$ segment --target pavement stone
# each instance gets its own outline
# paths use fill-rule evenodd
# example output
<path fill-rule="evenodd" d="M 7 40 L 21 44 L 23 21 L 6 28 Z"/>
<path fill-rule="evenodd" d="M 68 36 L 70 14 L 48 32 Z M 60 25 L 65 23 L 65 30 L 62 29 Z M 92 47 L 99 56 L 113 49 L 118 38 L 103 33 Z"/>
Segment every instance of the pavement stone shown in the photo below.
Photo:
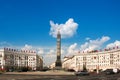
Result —
<path fill-rule="evenodd" d="M 48 71 L 46 72 L 8 72 L 1 74 L 0 75 L 0 80 L 120 80 L 120 74 L 106 75 L 96 75 L 82 76 L 76 76 L 75 77 L 74 72 L 70 72 L 58 71 L 54 72 L 56 71 Z"/>
<path fill-rule="evenodd" d="M 45 72 L 7 72 L 2 74 L 18 74 L 31 75 L 74 75 L 74 73 L 72 72 L 67 72 L 59 71 L 61 72 L 55 71 L 57 72 L 52 71 L 49 71 Z"/>

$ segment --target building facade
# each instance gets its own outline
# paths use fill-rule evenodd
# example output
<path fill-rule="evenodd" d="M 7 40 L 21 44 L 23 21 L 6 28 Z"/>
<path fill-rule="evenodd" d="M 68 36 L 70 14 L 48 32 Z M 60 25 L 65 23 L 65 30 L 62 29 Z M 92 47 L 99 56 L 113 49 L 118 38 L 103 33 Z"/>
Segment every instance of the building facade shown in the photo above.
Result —
<path fill-rule="evenodd" d="M 112 68 L 116 68 L 120 69 L 120 49 L 114 49 L 110 50 L 107 50 L 98 52 L 98 51 L 96 52 L 80 53 L 76 55 L 75 55 L 72 57 L 68 57 L 65 59 L 64 60 L 62 65 L 63 65 L 62 67 L 66 69 L 74 69 L 75 71 L 82 70 L 83 70 L 84 66 L 85 66 L 87 70 L 91 71 L 96 70 L 103 70 Z"/>
<path fill-rule="evenodd" d="M 28 67 L 32 69 L 33 70 L 38 70 L 38 67 L 41 68 L 43 64 L 43 62 L 40 56 L 39 58 L 37 54 L 35 53 L 37 52 L 31 51 L 19 50 L 7 48 L 3 48 L 5 49 L 0 49 L 0 68 L 5 69 L 14 69 L 14 70 L 24 67 Z"/>
<path fill-rule="evenodd" d="M 54 69 L 55 67 L 55 62 L 49 65 L 49 69 Z"/>

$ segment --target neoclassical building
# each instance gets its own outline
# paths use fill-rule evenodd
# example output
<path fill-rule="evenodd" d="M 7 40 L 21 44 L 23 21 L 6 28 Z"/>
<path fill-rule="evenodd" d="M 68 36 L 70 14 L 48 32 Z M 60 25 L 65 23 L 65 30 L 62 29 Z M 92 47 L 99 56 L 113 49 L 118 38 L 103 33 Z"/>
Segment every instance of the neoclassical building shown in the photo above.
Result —
<path fill-rule="evenodd" d="M 5 49 L 0 49 L 0 68 L 3 69 L 9 69 L 13 68 L 14 69 L 24 67 L 28 67 L 32 69 L 33 70 L 38 70 L 42 69 L 43 64 L 43 60 L 42 60 L 41 56 L 37 55 L 36 52 L 32 51 L 24 50 L 19 50 L 7 48 L 3 48 Z"/>
<path fill-rule="evenodd" d="M 82 53 L 78 53 L 78 54 L 71 57 L 65 57 L 62 64 L 63 65 L 62 68 L 67 69 L 74 69 L 75 71 L 82 70 L 83 70 L 84 65 L 85 66 L 87 70 L 91 71 L 94 70 L 104 70 L 110 68 L 119 68 L 120 70 L 120 49 L 118 48 L 115 49 L 115 48 L 111 49 L 106 49 L 103 51 L 99 51 L 95 50 L 97 51 Z"/>

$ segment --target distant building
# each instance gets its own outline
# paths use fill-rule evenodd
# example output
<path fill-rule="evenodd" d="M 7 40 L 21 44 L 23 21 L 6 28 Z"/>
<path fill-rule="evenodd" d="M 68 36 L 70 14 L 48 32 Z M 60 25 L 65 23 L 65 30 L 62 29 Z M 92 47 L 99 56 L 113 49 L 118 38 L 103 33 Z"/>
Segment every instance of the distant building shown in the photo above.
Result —
<path fill-rule="evenodd" d="M 56 68 L 55 67 L 55 61 L 54 63 L 50 64 L 49 68 L 52 69 Z"/>
<path fill-rule="evenodd" d="M 43 57 L 39 56 L 41 55 L 36 55 L 36 70 L 42 70 L 43 68 Z"/>
<path fill-rule="evenodd" d="M 22 67 L 28 67 L 32 69 L 33 70 L 40 70 L 41 69 L 43 65 L 43 61 L 41 57 L 36 54 L 37 53 L 33 51 L 23 50 L 19 50 L 7 48 L 3 48 L 5 49 L 0 49 L 0 68 L 5 69 L 15 69 L 15 70 Z"/>
<path fill-rule="evenodd" d="M 120 49 L 116 48 L 118 49 L 107 50 L 107 49 L 103 51 L 96 51 L 90 52 L 78 53 L 78 54 L 71 57 L 65 57 L 63 63 L 62 62 L 62 67 L 65 69 L 74 69 L 75 71 L 82 70 L 83 70 L 84 66 L 85 66 L 87 70 L 91 71 L 96 70 L 104 70 L 110 68 L 119 68 L 120 70 Z"/>
<path fill-rule="evenodd" d="M 76 65 L 76 59 L 75 61 L 76 57 L 74 56 L 70 57 L 64 57 L 63 63 L 62 64 L 62 68 L 66 70 L 73 69 L 75 70 L 76 66 L 75 63 Z"/>

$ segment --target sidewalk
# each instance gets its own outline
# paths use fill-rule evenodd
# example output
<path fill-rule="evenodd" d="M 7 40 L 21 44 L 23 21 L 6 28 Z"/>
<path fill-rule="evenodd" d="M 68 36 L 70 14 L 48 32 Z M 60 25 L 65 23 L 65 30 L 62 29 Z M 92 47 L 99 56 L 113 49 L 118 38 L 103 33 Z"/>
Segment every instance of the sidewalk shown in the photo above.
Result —
<path fill-rule="evenodd" d="M 15 75 L 19 74 L 20 75 L 74 75 L 74 73 L 73 72 L 69 72 L 59 71 L 48 71 L 44 72 L 6 72 L 3 74 L 8 74 L 13 75 L 11 74 Z"/>

